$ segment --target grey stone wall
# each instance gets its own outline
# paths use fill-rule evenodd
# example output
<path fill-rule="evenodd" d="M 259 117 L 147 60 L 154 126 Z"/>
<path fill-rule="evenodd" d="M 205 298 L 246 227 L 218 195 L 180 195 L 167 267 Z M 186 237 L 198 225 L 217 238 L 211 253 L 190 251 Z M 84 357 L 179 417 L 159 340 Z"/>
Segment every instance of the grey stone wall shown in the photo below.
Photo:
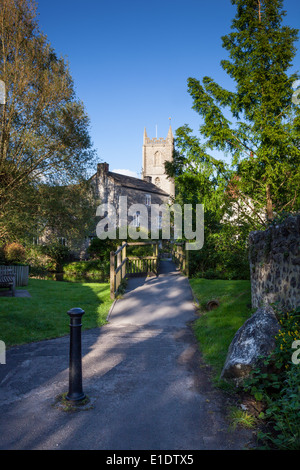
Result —
<path fill-rule="evenodd" d="M 275 302 L 284 310 L 288 310 L 300 306 L 300 214 L 287 217 L 280 225 L 273 225 L 265 231 L 250 232 L 249 241 L 252 301 L 252 308 L 257 308 L 262 305 L 271 304 Z"/>

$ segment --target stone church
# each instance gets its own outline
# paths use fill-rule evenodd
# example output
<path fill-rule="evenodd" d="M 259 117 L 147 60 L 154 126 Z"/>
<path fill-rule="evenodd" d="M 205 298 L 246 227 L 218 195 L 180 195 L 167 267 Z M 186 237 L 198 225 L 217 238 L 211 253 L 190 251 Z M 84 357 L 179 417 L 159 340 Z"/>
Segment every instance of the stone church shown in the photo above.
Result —
<path fill-rule="evenodd" d="M 173 161 L 174 140 L 171 125 L 166 138 L 148 138 L 145 128 L 144 133 L 142 156 L 143 162 L 142 179 L 137 178 L 109 171 L 109 164 L 105 162 L 97 164 L 97 171 L 89 180 L 94 197 L 98 204 L 103 204 L 108 203 L 113 205 L 117 213 L 119 208 L 119 198 L 126 195 L 128 208 L 134 204 L 141 204 L 147 208 L 148 218 L 148 227 L 151 228 L 151 205 L 172 204 L 175 193 L 175 187 L 174 180 L 167 177 L 164 165 L 165 161 Z M 69 246 L 71 252 L 76 259 L 86 259 L 87 255 L 87 249 L 91 241 L 96 235 L 96 226 L 94 231 L 82 241 L 67 240 L 62 233 L 56 236 L 60 244 Z M 34 244 L 44 244 L 52 241 L 53 235 L 51 230 L 44 228 L 43 233 L 40 233 L 33 241 Z M 137 211 L 136 213 L 127 217 L 127 225 L 131 224 L 134 227 L 140 227 L 141 214 Z M 156 228 L 161 228 L 161 216 L 158 215 Z"/>
<path fill-rule="evenodd" d="M 166 138 L 148 138 L 146 130 L 144 130 L 143 149 L 143 162 L 142 179 L 132 177 L 109 171 L 109 163 L 99 163 L 97 167 L 97 173 L 93 175 L 90 181 L 95 197 L 102 204 L 111 203 L 118 212 L 120 196 L 127 196 L 128 206 L 135 204 L 142 204 L 146 206 L 150 209 L 151 204 L 170 204 L 175 196 L 175 187 L 174 180 L 168 177 L 165 173 L 164 162 L 173 160 L 174 140 L 171 125 Z M 128 219 L 128 223 L 132 223 L 139 228 L 139 213 L 135 213 L 132 217 Z"/>

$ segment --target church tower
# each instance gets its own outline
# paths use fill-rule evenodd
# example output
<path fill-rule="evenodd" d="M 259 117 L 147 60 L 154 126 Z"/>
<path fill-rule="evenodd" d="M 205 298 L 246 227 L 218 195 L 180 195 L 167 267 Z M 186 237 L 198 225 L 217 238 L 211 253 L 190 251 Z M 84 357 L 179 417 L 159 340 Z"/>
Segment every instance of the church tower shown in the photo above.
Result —
<path fill-rule="evenodd" d="M 164 161 L 173 161 L 174 139 L 171 126 L 170 127 L 166 139 L 162 138 L 156 138 L 150 139 L 147 135 L 146 129 L 144 130 L 143 151 L 143 171 L 142 176 L 145 181 L 151 182 L 173 197 L 175 197 L 175 184 L 173 179 L 167 177 L 165 173 Z"/>

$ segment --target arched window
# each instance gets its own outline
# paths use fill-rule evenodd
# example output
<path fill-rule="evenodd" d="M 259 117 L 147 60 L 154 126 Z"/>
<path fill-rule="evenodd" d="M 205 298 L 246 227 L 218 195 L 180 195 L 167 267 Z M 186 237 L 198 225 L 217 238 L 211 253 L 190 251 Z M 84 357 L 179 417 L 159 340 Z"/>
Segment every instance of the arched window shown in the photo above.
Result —
<path fill-rule="evenodd" d="M 155 179 L 155 185 L 159 187 L 160 187 L 161 184 L 160 179 L 161 178 L 157 177 Z"/>
<path fill-rule="evenodd" d="M 156 166 L 156 167 L 161 165 L 161 154 L 158 150 L 154 155 L 154 166 Z"/>
<path fill-rule="evenodd" d="M 133 226 L 136 228 L 140 227 L 140 213 L 138 210 L 133 216 Z"/>

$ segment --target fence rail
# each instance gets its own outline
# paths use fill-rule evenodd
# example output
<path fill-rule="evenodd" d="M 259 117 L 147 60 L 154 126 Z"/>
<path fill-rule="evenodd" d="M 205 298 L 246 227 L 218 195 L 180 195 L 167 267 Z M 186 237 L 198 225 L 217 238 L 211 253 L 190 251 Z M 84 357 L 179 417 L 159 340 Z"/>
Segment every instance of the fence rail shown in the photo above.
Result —
<path fill-rule="evenodd" d="M 116 252 L 111 251 L 110 256 L 110 294 L 112 299 L 115 299 L 119 292 L 122 282 L 126 277 L 144 275 L 153 274 L 158 275 L 158 242 L 130 242 L 132 243 L 123 242 L 122 245 L 117 248 Z M 145 246 L 147 245 L 153 245 L 153 256 L 146 256 L 142 257 L 134 256 L 127 256 L 127 246 Z"/>
<path fill-rule="evenodd" d="M 175 243 L 173 244 L 172 253 L 172 258 L 175 263 L 179 268 L 181 272 L 185 274 L 188 278 L 189 276 L 189 251 L 184 248 L 184 243 Z"/>

